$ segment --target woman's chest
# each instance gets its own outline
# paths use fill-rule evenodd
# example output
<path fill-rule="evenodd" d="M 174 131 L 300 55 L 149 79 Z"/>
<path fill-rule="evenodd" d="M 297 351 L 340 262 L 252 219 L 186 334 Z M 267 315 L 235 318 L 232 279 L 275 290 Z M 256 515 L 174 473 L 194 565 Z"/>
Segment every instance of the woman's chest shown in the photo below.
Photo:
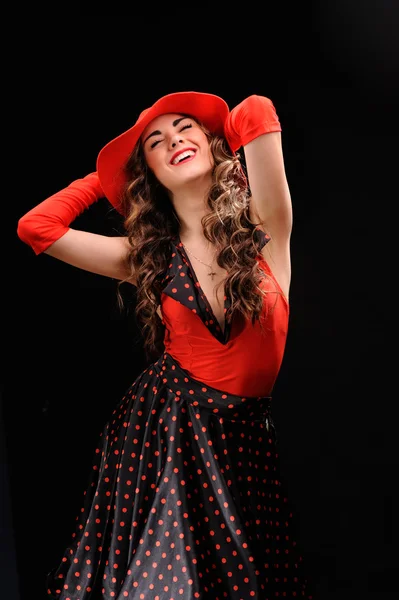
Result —
<path fill-rule="evenodd" d="M 195 276 L 198 282 L 195 282 L 200 294 L 202 293 L 204 302 L 209 305 L 211 312 L 218 322 L 223 332 L 224 331 L 225 319 L 225 294 L 224 285 L 227 275 L 227 271 L 218 266 L 208 267 L 204 265 L 196 265 L 195 270 Z"/>

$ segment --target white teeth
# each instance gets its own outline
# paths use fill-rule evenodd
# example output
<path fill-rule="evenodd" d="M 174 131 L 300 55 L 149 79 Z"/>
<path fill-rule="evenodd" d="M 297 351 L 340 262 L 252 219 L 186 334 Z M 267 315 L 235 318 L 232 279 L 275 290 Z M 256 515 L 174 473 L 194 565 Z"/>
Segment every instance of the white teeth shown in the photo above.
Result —
<path fill-rule="evenodd" d="M 183 152 L 176 157 L 173 161 L 172 164 L 175 165 L 185 158 L 192 156 L 194 156 L 195 152 L 191 150 L 189 150 L 184 152 Z"/>

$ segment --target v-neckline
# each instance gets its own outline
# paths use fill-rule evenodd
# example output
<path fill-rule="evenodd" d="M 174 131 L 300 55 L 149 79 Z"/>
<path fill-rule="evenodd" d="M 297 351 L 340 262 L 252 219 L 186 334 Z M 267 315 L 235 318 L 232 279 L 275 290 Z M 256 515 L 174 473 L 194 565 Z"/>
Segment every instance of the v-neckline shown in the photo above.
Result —
<path fill-rule="evenodd" d="M 178 234 L 174 234 L 171 240 L 171 258 L 170 263 L 162 281 L 165 284 L 161 292 L 184 306 L 198 317 L 214 339 L 224 346 L 230 341 L 234 318 L 226 319 L 226 315 L 231 307 L 230 295 L 226 295 L 226 289 L 225 282 L 223 282 L 224 302 L 224 328 L 222 329 L 218 320 L 215 316 L 212 306 L 204 292 L 198 279 L 194 268 Z M 270 239 L 268 235 L 256 227 L 255 234 L 259 252 Z"/>
<path fill-rule="evenodd" d="M 227 303 L 227 297 L 225 291 L 225 286 L 223 282 L 223 294 L 224 302 L 223 306 L 224 320 L 224 326 L 222 327 L 219 321 L 216 317 L 213 310 L 212 306 L 207 297 L 199 281 L 194 268 L 187 252 L 184 247 L 179 235 L 177 235 L 177 245 L 184 256 L 190 269 L 193 279 L 195 285 L 200 292 L 205 303 L 214 322 L 218 324 L 221 334 L 222 339 L 225 340 L 228 326 L 226 319 L 226 313 L 228 308 Z"/>

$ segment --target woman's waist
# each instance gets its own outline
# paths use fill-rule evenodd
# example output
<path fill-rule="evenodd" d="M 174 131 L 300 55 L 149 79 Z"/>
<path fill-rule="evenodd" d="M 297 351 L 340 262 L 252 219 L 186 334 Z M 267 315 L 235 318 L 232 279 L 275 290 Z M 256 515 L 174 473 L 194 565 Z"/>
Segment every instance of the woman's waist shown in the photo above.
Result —
<path fill-rule="evenodd" d="M 223 346 L 218 341 L 213 344 L 193 345 L 186 339 L 184 344 L 180 343 L 165 343 L 165 351 L 175 358 L 184 370 L 192 377 L 213 387 L 236 395 L 263 396 L 269 396 L 272 390 L 282 362 L 282 352 L 272 352 L 262 353 L 259 348 L 237 348 L 227 345 Z"/>
<path fill-rule="evenodd" d="M 195 407 L 208 410 L 217 415 L 240 420 L 263 420 L 271 412 L 271 395 L 236 394 L 224 388 L 216 387 L 205 381 L 194 376 L 173 356 L 165 351 L 160 359 L 153 366 L 160 369 L 159 374 L 164 382 L 177 397 L 186 396 Z"/>

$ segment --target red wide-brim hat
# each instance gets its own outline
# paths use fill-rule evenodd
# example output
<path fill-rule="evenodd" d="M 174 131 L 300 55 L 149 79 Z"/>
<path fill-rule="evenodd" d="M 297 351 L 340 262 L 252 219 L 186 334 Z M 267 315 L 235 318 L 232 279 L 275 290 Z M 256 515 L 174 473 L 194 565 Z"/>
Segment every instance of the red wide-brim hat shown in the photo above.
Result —
<path fill-rule="evenodd" d="M 160 98 L 150 107 L 142 111 L 134 125 L 129 129 L 106 144 L 99 153 L 97 159 L 97 172 L 104 194 L 115 208 L 122 214 L 121 192 L 126 181 L 126 177 L 124 173 L 124 167 L 127 161 L 146 126 L 155 118 L 165 113 L 178 113 L 190 115 L 200 121 L 211 133 L 224 136 L 224 130 L 225 122 L 229 113 L 229 108 L 226 102 L 219 96 L 207 93 L 189 91 L 170 94 Z"/>

